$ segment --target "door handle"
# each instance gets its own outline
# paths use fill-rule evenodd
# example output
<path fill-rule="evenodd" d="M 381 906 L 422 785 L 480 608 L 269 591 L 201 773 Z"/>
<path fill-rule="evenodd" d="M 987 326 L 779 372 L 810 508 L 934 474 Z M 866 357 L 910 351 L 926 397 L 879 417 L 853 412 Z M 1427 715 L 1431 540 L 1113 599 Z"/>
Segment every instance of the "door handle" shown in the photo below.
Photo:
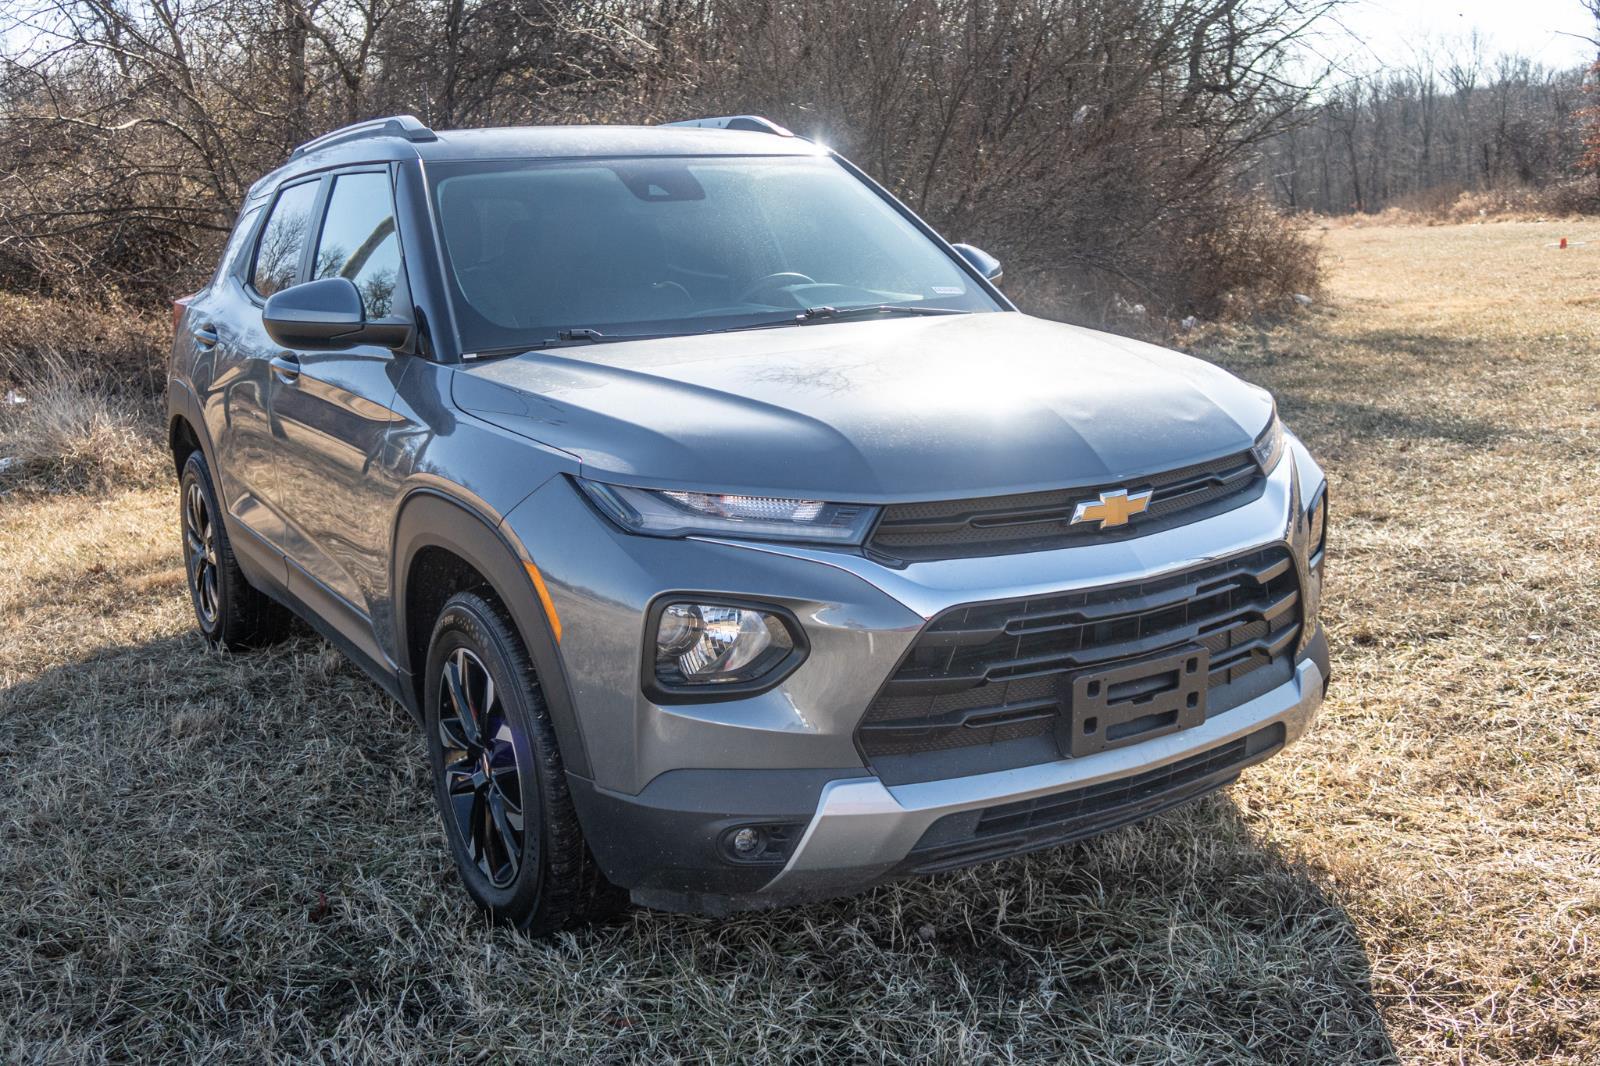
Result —
<path fill-rule="evenodd" d="M 270 359 L 270 365 L 278 378 L 286 383 L 294 383 L 300 375 L 301 365 L 298 357 L 290 353 L 285 353 Z"/>
<path fill-rule="evenodd" d="M 209 324 L 205 324 L 194 328 L 191 332 L 193 337 L 202 347 L 209 348 L 215 345 L 219 339 L 219 335 L 215 327 Z"/>

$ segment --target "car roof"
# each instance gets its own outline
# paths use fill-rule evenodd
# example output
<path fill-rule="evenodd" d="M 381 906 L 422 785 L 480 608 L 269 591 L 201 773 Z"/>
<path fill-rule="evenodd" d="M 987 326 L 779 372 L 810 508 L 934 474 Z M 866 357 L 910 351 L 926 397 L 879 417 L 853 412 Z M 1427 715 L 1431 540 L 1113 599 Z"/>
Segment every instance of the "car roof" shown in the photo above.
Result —
<path fill-rule="evenodd" d="M 810 155 L 818 152 L 818 146 L 802 138 L 739 130 L 657 126 L 572 125 L 443 131 L 436 141 L 416 144 L 417 151 L 424 159 L 549 158 L 597 156 L 732 155 Z"/>
<path fill-rule="evenodd" d="M 246 202 L 261 199 L 285 180 L 331 167 L 420 159 L 428 161 L 674 156 L 801 156 L 823 154 L 828 150 L 804 138 L 756 131 L 680 126 L 560 125 L 434 131 L 427 139 L 380 133 L 318 146 L 314 141 L 252 186 Z"/>

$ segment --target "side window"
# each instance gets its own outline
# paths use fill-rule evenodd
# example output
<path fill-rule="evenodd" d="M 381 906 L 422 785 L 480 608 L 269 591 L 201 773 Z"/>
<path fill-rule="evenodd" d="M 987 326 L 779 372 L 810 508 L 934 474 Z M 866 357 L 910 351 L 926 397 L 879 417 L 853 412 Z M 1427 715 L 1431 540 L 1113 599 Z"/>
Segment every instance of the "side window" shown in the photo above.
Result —
<path fill-rule="evenodd" d="M 213 280 L 213 285 L 228 275 L 239 276 L 242 272 L 246 255 L 245 245 L 254 231 L 261 210 L 258 206 L 247 210 L 241 214 L 229 239 L 226 247 L 219 261 L 219 265 Z"/>
<path fill-rule="evenodd" d="M 316 253 L 313 275 L 317 278 L 345 277 L 354 282 L 361 294 L 369 318 L 388 317 L 394 310 L 401 273 L 401 256 L 393 213 L 389 174 L 370 172 L 340 175 L 335 179 Z"/>
<path fill-rule="evenodd" d="M 264 228 L 258 247 L 251 282 L 254 289 L 263 296 L 268 296 L 295 283 L 301 256 L 305 244 L 320 183 L 315 180 L 285 189 L 276 202 Z"/>

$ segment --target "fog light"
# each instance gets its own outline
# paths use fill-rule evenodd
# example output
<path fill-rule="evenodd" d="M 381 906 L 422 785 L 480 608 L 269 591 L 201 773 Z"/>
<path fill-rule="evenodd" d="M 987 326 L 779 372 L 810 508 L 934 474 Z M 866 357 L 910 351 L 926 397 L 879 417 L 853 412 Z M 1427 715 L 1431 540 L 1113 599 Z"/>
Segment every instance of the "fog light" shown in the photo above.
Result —
<path fill-rule="evenodd" d="M 765 843 L 764 836 L 760 830 L 750 827 L 744 827 L 736 831 L 731 838 L 731 845 L 735 853 L 742 858 L 752 858 L 759 854 L 764 848 Z"/>
<path fill-rule="evenodd" d="M 718 849 L 725 860 L 738 864 L 781 865 L 787 861 L 804 828 L 802 823 L 765 823 L 725 828 L 718 837 Z"/>
<path fill-rule="evenodd" d="M 657 682 L 668 687 L 699 686 L 733 686 L 756 682 L 777 670 L 797 652 L 797 641 L 788 623 L 777 613 L 753 608 L 714 604 L 672 603 L 663 608 L 657 625 L 654 670 Z"/>

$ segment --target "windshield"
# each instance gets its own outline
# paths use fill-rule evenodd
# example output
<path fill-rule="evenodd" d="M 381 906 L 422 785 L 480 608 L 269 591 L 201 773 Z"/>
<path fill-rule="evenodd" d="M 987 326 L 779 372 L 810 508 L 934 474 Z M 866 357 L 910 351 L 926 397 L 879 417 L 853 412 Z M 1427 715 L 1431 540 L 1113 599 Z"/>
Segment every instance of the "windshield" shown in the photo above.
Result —
<path fill-rule="evenodd" d="M 540 344 L 566 330 L 597 330 L 606 338 L 635 334 L 690 333 L 791 321 L 806 308 L 899 306 L 990 312 L 1000 308 L 961 267 L 873 190 L 827 157 L 696 157 L 450 163 L 429 165 L 463 343 L 466 352 Z"/>

